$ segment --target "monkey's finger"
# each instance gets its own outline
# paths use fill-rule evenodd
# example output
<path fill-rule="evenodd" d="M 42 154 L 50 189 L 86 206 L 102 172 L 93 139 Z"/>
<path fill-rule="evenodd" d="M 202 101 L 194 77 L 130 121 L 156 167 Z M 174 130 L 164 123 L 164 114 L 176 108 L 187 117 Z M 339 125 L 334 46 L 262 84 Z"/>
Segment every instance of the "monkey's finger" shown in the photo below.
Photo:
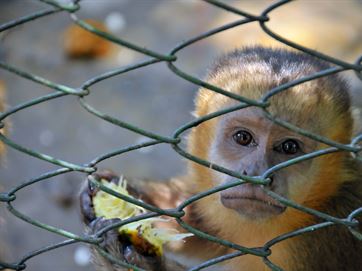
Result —
<path fill-rule="evenodd" d="M 80 196 L 80 207 L 81 215 L 83 220 L 86 225 L 90 224 L 96 217 L 92 201 L 92 197 L 89 190 L 88 182 L 87 180 L 85 186 L 82 190 Z"/>
<path fill-rule="evenodd" d="M 93 198 L 97 193 L 100 190 L 96 187 L 87 179 L 81 191 L 80 196 L 80 208 L 83 221 L 88 225 L 89 224 L 95 219 L 96 219 L 93 202 Z M 110 170 L 102 170 L 98 172 L 91 175 L 98 181 L 103 180 L 117 184 L 118 184 L 119 180 L 119 177 L 114 173 Z"/>
<path fill-rule="evenodd" d="M 120 241 L 119 240 L 119 233 L 117 229 L 111 229 L 103 234 L 101 237 L 103 237 L 103 240 L 99 245 L 105 249 L 110 252 L 114 249 L 115 249 L 120 252 L 121 245 L 122 246 Z M 121 220 L 117 218 L 113 219 L 106 219 L 103 217 L 98 217 L 89 224 L 89 229 L 91 234 L 94 234 L 106 227 L 121 221 Z"/>
<path fill-rule="evenodd" d="M 142 268 L 146 270 L 160 270 L 156 267 L 159 267 L 161 262 L 161 261 L 160 257 L 155 257 L 145 256 L 137 252 L 133 245 L 128 245 L 123 247 L 123 255 L 125 260 L 129 263 L 138 267 Z"/>
<path fill-rule="evenodd" d="M 112 171 L 107 169 L 103 169 L 97 172 L 92 174 L 93 177 L 97 180 L 107 180 L 105 181 L 111 182 L 115 184 L 118 184 L 120 179 L 118 175 Z"/>

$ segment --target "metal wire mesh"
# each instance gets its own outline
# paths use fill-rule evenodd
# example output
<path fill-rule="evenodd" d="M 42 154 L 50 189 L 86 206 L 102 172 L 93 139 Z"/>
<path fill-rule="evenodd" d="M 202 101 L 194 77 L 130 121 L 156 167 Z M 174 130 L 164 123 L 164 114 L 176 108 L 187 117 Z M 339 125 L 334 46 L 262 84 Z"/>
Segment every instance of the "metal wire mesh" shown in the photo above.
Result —
<path fill-rule="evenodd" d="M 265 264 L 272 270 L 282 270 L 267 259 L 270 255 L 270 247 L 289 238 L 312 231 L 338 224 L 346 227 L 357 239 L 362 240 L 362 234 L 354 229 L 358 222 L 353 218 L 362 213 L 362 206 L 350 213 L 348 217 L 338 218 L 297 204 L 270 191 L 265 191 L 271 196 L 287 206 L 321 218 L 324 222 L 297 230 L 277 237 L 269 241 L 261 248 L 249 248 L 209 235 L 194 228 L 183 221 L 184 210 L 187 206 L 200 199 L 214 193 L 245 182 L 256 184 L 268 184 L 268 178 L 273 172 L 300 162 L 330 153 L 342 151 L 354 153 L 356 159 L 360 159 L 357 153 L 362 149 L 357 143 L 362 140 L 362 135 L 358 135 L 348 144 L 341 144 L 299 128 L 272 116 L 267 111 L 271 97 L 293 86 L 318 78 L 348 70 L 353 70 L 358 78 L 362 80 L 362 56 L 353 63 L 348 63 L 292 42 L 275 33 L 268 27 L 269 13 L 281 6 L 288 4 L 290 0 L 279 1 L 271 5 L 259 15 L 253 15 L 216 0 L 203 0 L 208 4 L 213 5 L 225 11 L 239 15 L 242 19 L 211 30 L 181 43 L 167 54 L 159 53 L 119 38 L 96 28 L 77 17 L 76 12 L 81 8 L 80 1 L 74 1 L 69 4 L 62 4 L 54 0 L 39 0 L 49 7 L 46 9 L 9 22 L 0 26 L 0 32 L 4 31 L 36 19 L 53 14 L 62 12 L 69 15 L 72 20 L 82 28 L 114 43 L 128 48 L 148 56 L 149 60 L 136 64 L 116 69 L 94 77 L 84 83 L 78 88 L 72 88 L 68 86 L 54 83 L 46 79 L 6 63 L 0 62 L 1 68 L 19 76 L 48 87 L 54 92 L 17 105 L 0 114 L 1 127 L 4 127 L 4 122 L 8 117 L 17 112 L 32 106 L 65 96 L 74 96 L 82 107 L 91 114 L 121 128 L 127 129 L 150 139 L 146 142 L 126 147 L 97 157 L 88 163 L 80 165 L 61 160 L 25 147 L 13 141 L 3 134 L 0 134 L 0 140 L 10 147 L 26 154 L 58 166 L 58 169 L 44 174 L 28 181 L 0 195 L 0 202 L 6 204 L 9 212 L 23 221 L 45 230 L 67 238 L 65 241 L 32 251 L 14 263 L 0 262 L 0 269 L 22 270 L 26 268 L 26 262 L 37 255 L 78 242 L 82 242 L 95 245 L 101 254 L 119 265 L 136 270 L 144 270 L 114 258 L 100 247 L 101 236 L 107 231 L 132 222 L 150 217 L 164 215 L 175 218 L 179 225 L 195 235 L 226 247 L 234 249 L 234 253 L 215 258 L 194 267 L 188 270 L 199 270 L 226 260 L 246 254 L 252 254 L 263 258 Z M 150 213 L 129 219 L 107 227 L 92 236 L 80 236 L 68 231 L 45 224 L 23 214 L 13 207 L 12 202 L 16 200 L 16 194 L 26 187 L 58 175 L 73 171 L 82 172 L 90 174 L 96 171 L 97 164 L 106 159 L 160 143 L 170 144 L 177 153 L 186 158 L 204 166 L 240 179 L 228 185 L 217 187 L 193 196 L 182 203 L 177 208 L 170 210 L 163 210 L 156 207 L 109 190 L 96 180 L 91 178 L 91 182 L 102 190 L 113 194 L 125 200 L 146 208 Z M 291 47 L 329 62 L 334 65 L 330 68 L 300 79 L 280 85 L 272 89 L 260 100 L 250 100 L 210 84 L 185 72 L 177 67 L 177 53 L 188 46 L 199 41 L 221 32 L 251 22 L 258 22 L 262 30 L 271 37 Z M 240 102 L 237 106 L 231 107 L 194 120 L 177 129 L 171 136 L 165 136 L 151 132 L 110 116 L 99 111 L 86 102 L 86 97 L 91 91 L 93 85 L 109 78 L 160 62 L 165 62 L 170 71 L 186 80 L 215 92 L 222 94 Z M 329 146 L 325 149 L 306 154 L 279 164 L 269 169 L 260 177 L 252 177 L 243 175 L 194 156 L 181 147 L 182 139 L 182 134 L 201 123 L 224 114 L 248 107 L 256 106 L 262 109 L 268 117 L 277 124 Z"/>

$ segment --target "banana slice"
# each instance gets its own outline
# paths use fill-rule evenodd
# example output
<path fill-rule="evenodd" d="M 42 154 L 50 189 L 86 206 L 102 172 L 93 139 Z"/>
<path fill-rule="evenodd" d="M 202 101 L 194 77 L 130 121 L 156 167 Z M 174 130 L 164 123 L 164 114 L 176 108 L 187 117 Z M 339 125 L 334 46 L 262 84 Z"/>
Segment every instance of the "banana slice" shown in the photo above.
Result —
<path fill-rule="evenodd" d="M 168 242 L 182 240 L 187 237 L 194 235 L 190 233 L 180 234 L 176 229 L 161 228 L 159 229 L 154 227 L 154 222 L 164 222 L 168 220 L 160 218 L 149 218 L 121 226 L 118 230 L 122 238 L 132 243 L 133 246 L 141 253 L 145 255 L 155 256 L 161 256 L 163 252 L 163 245 Z M 111 195 L 103 191 L 98 191 L 93 198 L 93 204 L 95 213 L 98 218 L 102 216 L 107 219 L 118 218 L 123 220 L 146 213 L 146 209 L 128 202 Z M 121 194 L 132 197 L 127 190 L 127 183 L 125 179 L 121 179 L 118 185 L 101 179 L 103 185 Z"/>

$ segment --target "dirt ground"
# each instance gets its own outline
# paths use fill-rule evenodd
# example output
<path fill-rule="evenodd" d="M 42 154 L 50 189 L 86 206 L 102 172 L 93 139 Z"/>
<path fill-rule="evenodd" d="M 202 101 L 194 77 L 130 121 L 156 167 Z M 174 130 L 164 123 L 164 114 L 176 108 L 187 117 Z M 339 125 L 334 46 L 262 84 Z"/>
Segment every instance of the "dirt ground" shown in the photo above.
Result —
<path fill-rule="evenodd" d="M 11 115 L 11 139 L 27 147 L 73 163 L 85 164 L 101 154 L 146 140 L 146 138 L 108 123 L 86 112 L 79 104 L 76 97 L 68 96 L 43 103 Z M 160 63 L 106 80 L 92 87 L 87 101 L 98 110 L 162 135 L 168 136 L 179 127 L 192 119 L 193 101 L 197 86 L 178 77 L 170 71 L 165 63 Z M 202 1 L 189 0 L 83 0 L 78 14 L 80 18 L 91 18 L 100 21 L 108 21 L 111 15 L 116 19 L 114 33 L 129 41 L 165 54 L 181 42 L 217 26 L 239 19 Z M 67 13 L 58 13 L 17 27 L 0 35 L 0 60 L 58 83 L 76 87 L 89 78 L 112 69 L 145 60 L 147 56 L 119 47 L 109 56 L 98 59 L 67 59 L 64 49 L 64 31 L 72 22 Z M 362 34 L 361 1 L 335 1 L 334 6 L 323 9 L 325 1 L 317 1 L 312 13 L 306 6 L 294 6 L 290 4 L 286 10 L 274 19 L 281 18 L 279 25 L 285 25 L 291 18 L 282 14 L 296 13 L 306 18 L 321 17 L 320 25 L 325 31 L 317 31 L 301 23 L 289 31 L 298 39 L 306 36 L 298 33 L 312 33 L 301 43 L 349 61 L 355 61 L 362 51 Z M 82 235 L 77 200 L 77 192 L 86 175 L 79 173 L 68 173 L 31 186 L 19 192 L 13 205 L 24 214 L 40 221 Z M 185 161 L 176 154 L 169 145 L 165 144 L 105 160 L 97 168 L 109 168 L 126 176 L 155 179 L 163 179 L 182 174 L 185 170 Z M 203 77 L 215 57 L 230 49 L 249 44 L 270 44 L 265 39 L 258 36 L 256 30 L 250 29 L 243 33 L 238 30 L 231 30 L 195 44 L 178 53 L 177 66 L 198 77 Z M 9 214 L 4 205 L 0 202 L 0 237 L 6 244 L 7 261 L 14 262 L 29 252 L 60 241 L 64 238 L 30 225 Z M 28 261 L 26 270 L 31 271 L 93 270 L 87 259 L 87 247 L 82 244 L 76 244 L 42 254 Z M 1 188 L 5 191 L 57 167 L 9 148 L 8 153 L 0 172 Z M 0 79 L 6 86 L 9 107 L 49 93 L 49 89 L 0 69 Z M 44 8 L 46 4 L 33 0 L 0 0 L 0 24 Z M 257 14 L 271 2 L 261 1 L 231 1 L 227 2 L 244 8 Z M 334 43 L 330 36 L 331 18 L 338 21 L 334 36 L 347 32 L 348 36 L 339 36 L 340 43 Z M 361 84 L 352 77 L 356 105 L 361 105 Z"/>

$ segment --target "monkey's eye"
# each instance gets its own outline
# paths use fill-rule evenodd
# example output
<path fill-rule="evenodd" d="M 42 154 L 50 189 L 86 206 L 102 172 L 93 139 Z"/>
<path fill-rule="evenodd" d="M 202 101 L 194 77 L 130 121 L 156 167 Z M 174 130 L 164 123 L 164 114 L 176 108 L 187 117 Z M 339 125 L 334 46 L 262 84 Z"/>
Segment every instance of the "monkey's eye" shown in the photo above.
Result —
<path fill-rule="evenodd" d="M 234 134 L 233 137 L 234 141 L 238 144 L 240 145 L 247 146 L 253 143 L 254 142 L 253 137 L 248 131 L 242 130 L 240 130 Z"/>
<path fill-rule="evenodd" d="M 277 151 L 285 154 L 292 155 L 297 153 L 300 151 L 300 147 L 298 142 L 297 141 L 292 139 L 289 139 L 285 141 L 281 143 L 281 144 L 274 148 Z"/>

